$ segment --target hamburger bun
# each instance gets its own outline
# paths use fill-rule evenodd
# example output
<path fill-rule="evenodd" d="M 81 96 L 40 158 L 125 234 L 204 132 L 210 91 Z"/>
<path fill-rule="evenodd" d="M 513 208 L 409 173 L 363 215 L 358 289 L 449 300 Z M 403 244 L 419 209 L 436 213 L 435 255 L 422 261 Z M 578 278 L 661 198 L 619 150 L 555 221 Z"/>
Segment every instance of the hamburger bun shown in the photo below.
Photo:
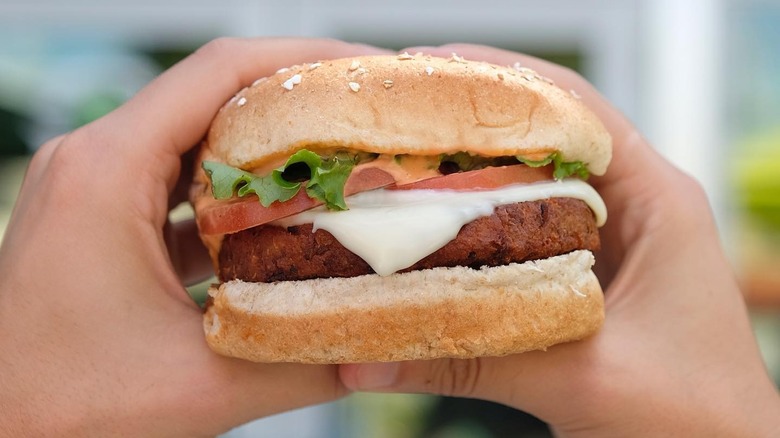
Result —
<path fill-rule="evenodd" d="M 212 301 L 205 314 L 204 325 L 208 342 L 212 349 L 220 354 L 262 362 L 342 363 L 413 360 L 445 357 L 460 358 L 503 355 L 541 349 L 558 343 L 582 339 L 597 330 L 603 322 L 603 294 L 592 270 L 593 256 L 588 250 L 571 253 L 542 260 L 476 270 L 464 267 L 436 268 L 386 276 L 370 275 L 355 277 L 267 283 L 251 283 L 235 280 L 213 287 L 209 291 Z"/>
<path fill-rule="evenodd" d="M 473 252 L 460 247 L 487 242 L 482 237 L 440 249 L 460 260 L 440 267 L 411 268 L 380 276 L 368 265 L 356 274 L 343 273 L 330 265 L 328 245 L 341 246 L 327 231 L 307 232 L 303 245 L 321 245 L 312 250 L 287 247 L 291 240 L 275 240 L 262 236 L 249 241 L 245 231 L 226 233 L 204 231 L 204 214 L 218 202 L 213 197 L 208 172 L 197 171 L 191 194 L 203 240 L 209 250 L 221 282 L 211 287 L 203 321 L 208 345 L 220 354 L 262 362 L 341 363 L 503 355 L 550 347 L 558 343 L 582 339 L 598 330 L 604 317 L 602 289 L 591 270 L 598 241 L 595 215 L 587 213 L 586 238 L 556 224 L 539 223 L 543 243 L 555 248 L 543 256 L 523 253 L 504 263 L 461 262 Z M 240 91 L 218 113 L 203 144 L 199 160 L 220 162 L 261 176 L 284 163 L 290 156 L 303 149 L 325 154 L 341 150 L 385 156 L 433 157 L 464 152 L 487 159 L 518 156 L 537 161 L 555 153 L 568 162 L 584 162 L 591 174 L 603 175 L 611 158 L 611 138 L 601 123 L 578 99 L 532 71 L 463 60 L 455 55 L 449 59 L 407 54 L 396 56 L 360 57 L 293 66 Z M 308 263 L 316 252 L 324 254 L 324 271 L 315 278 L 296 278 L 300 263 Z M 244 273 L 265 264 L 270 271 L 264 278 L 234 276 L 235 269 L 224 269 L 227 262 L 243 264 Z M 259 225 L 277 234 L 288 234 L 298 227 L 273 222 Z M 527 217 L 504 220 L 503 233 L 514 233 Z M 596 243 L 580 247 L 566 242 L 593 240 L 594 232 Z M 545 223 L 547 206 L 542 199 L 539 208 Z M 341 265 L 365 263 L 357 256 Z M 471 227 L 471 234 L 480 236 L 489 232 Z M 278 258 L 267 258 L 274 246 Z"/>
<path fill-rule="evenodd" d="M 349 58 L 291 67 L 242 90 L 220 110 L 208 134 L 208 145 L 215 158 L 237 168 L 254 168 L 307 147 L 325 148 L 336 147 L 386 154 L 433 155 L 463 151 L 485 156 L 527 155 L 532 156 L 559 150 L 568 161 L 584 161 L 593 175 L 604 174 L 611 157 L 611 139 L 600 121 L 581 101 L 531 70 L 502 67 L 481 62 L 465 61 L 458 57 L 447 59 L 428 56 L 405 56 L 401 55 Z"/>

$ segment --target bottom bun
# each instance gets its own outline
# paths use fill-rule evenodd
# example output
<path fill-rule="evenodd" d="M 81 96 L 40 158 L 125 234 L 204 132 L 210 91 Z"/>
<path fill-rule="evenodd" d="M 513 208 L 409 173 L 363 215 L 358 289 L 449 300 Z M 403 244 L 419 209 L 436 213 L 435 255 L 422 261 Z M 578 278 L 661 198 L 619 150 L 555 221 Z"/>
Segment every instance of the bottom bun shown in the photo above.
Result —
<path fill-rule="evenodd" d="M 589 251 L 582 250 L 542 260 L 478 269 L 460 267 L 430 269 L 386 276 L 370 275 L 355 277 L 269 283 L 250 283 L 234 280 L 209 289 L 211 299 L 204 316 L 204 327 L 208 344 L 216 353 L 260 362 L 345 363 L 429 359 L 445 357 L 464 358 L 483 356 L 498 356 L 545 348 L 558 343 L 582 339 L 598 330 L 604 320 L 603 295 L 599 284 L 591 269 L 595 259 Z"/>

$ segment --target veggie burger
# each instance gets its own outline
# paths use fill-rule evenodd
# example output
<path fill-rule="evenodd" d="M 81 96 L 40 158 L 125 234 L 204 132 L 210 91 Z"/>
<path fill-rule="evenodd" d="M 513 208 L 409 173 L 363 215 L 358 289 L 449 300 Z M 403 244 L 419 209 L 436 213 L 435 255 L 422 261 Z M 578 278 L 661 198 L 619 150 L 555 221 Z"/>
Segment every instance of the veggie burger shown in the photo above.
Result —
<path fill-rule="evenodd" d="M 598 228 L 606 219 L 605 204 L 585 179 L 605 172 L 611 157 L 611 138 L 601 123 L 576 97 L 530 69 L 467 61 L 455 54 L 449 58 L 408 54 L 340 59 L 289 67 L 242 90 L 219 111 L 201 148 L 191 195 L 202 240 L 208 246 L 220 283 L 210 287 L 203 325 L 209 346 L 220 354 L 264 362 L 340 363 L 507 355 L 580 339 L 594 333 L 604 321 L 603 293 L 591 269 L 599 243 Z"/>

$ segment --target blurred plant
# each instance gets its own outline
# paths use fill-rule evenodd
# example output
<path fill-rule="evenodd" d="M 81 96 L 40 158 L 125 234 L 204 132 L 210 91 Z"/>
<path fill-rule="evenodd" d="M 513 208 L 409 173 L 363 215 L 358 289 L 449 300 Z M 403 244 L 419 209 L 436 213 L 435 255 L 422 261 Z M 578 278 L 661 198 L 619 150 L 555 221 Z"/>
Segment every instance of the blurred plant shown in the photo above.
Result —
<path fill-rule="evenodd" d="M 24 139 L 21 131 L 21 127 L 28 122 L 26 118 L 16 112 L 0 107 L 0 157 L 22 155 L 28 152 L 27 142 Z"/>
<path fill-rule="evenodd" d="M 735 183 L 738 201 L 748 218 L 765 228 L 774 233 L 780 233 L 780 130 L 774 130 L 751 138 L 743 144 L 740 150 L 744 152 L 737 157 L 735 164 Z"/>
<path fill-rule="evenodd" d="M 84 125 L 93 121 L 107 114 L 123 104 L 126 99 L 123 93 L 118 90 L 113 92 L 104 90 L 86 95 L 82 100 L 75 105 L 72 125 L 76 127 Z"/>

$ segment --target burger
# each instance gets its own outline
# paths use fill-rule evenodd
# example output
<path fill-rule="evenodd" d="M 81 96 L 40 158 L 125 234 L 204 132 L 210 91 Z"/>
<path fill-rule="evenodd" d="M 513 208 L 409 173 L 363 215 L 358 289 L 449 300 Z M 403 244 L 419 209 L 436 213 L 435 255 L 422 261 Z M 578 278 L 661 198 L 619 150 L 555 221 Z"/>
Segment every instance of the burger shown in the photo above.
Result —
<path fill-rule="evenodd" d="M 219 110 L 201 147 L 191 195 L 202 240 L 209 249 L 219 282 L 210 288 L 203 318 L 207 342 L 216 353 L 261 362 L 343 363 L 508 355 L 584 338 L 596 332 L 604 320 L 602 289 L 591 269 L 599 242 L 598 228 L 607 218 L 603 201 L 586 181 L 589 174 L 603 175 L 611 158 L 611 138 L 601 123 L 576 96 L 529 69 L 468 61 L 454 54 L 451 58 L 406 54 L 331 60 L 288 67 L 243 89 Z"/>

